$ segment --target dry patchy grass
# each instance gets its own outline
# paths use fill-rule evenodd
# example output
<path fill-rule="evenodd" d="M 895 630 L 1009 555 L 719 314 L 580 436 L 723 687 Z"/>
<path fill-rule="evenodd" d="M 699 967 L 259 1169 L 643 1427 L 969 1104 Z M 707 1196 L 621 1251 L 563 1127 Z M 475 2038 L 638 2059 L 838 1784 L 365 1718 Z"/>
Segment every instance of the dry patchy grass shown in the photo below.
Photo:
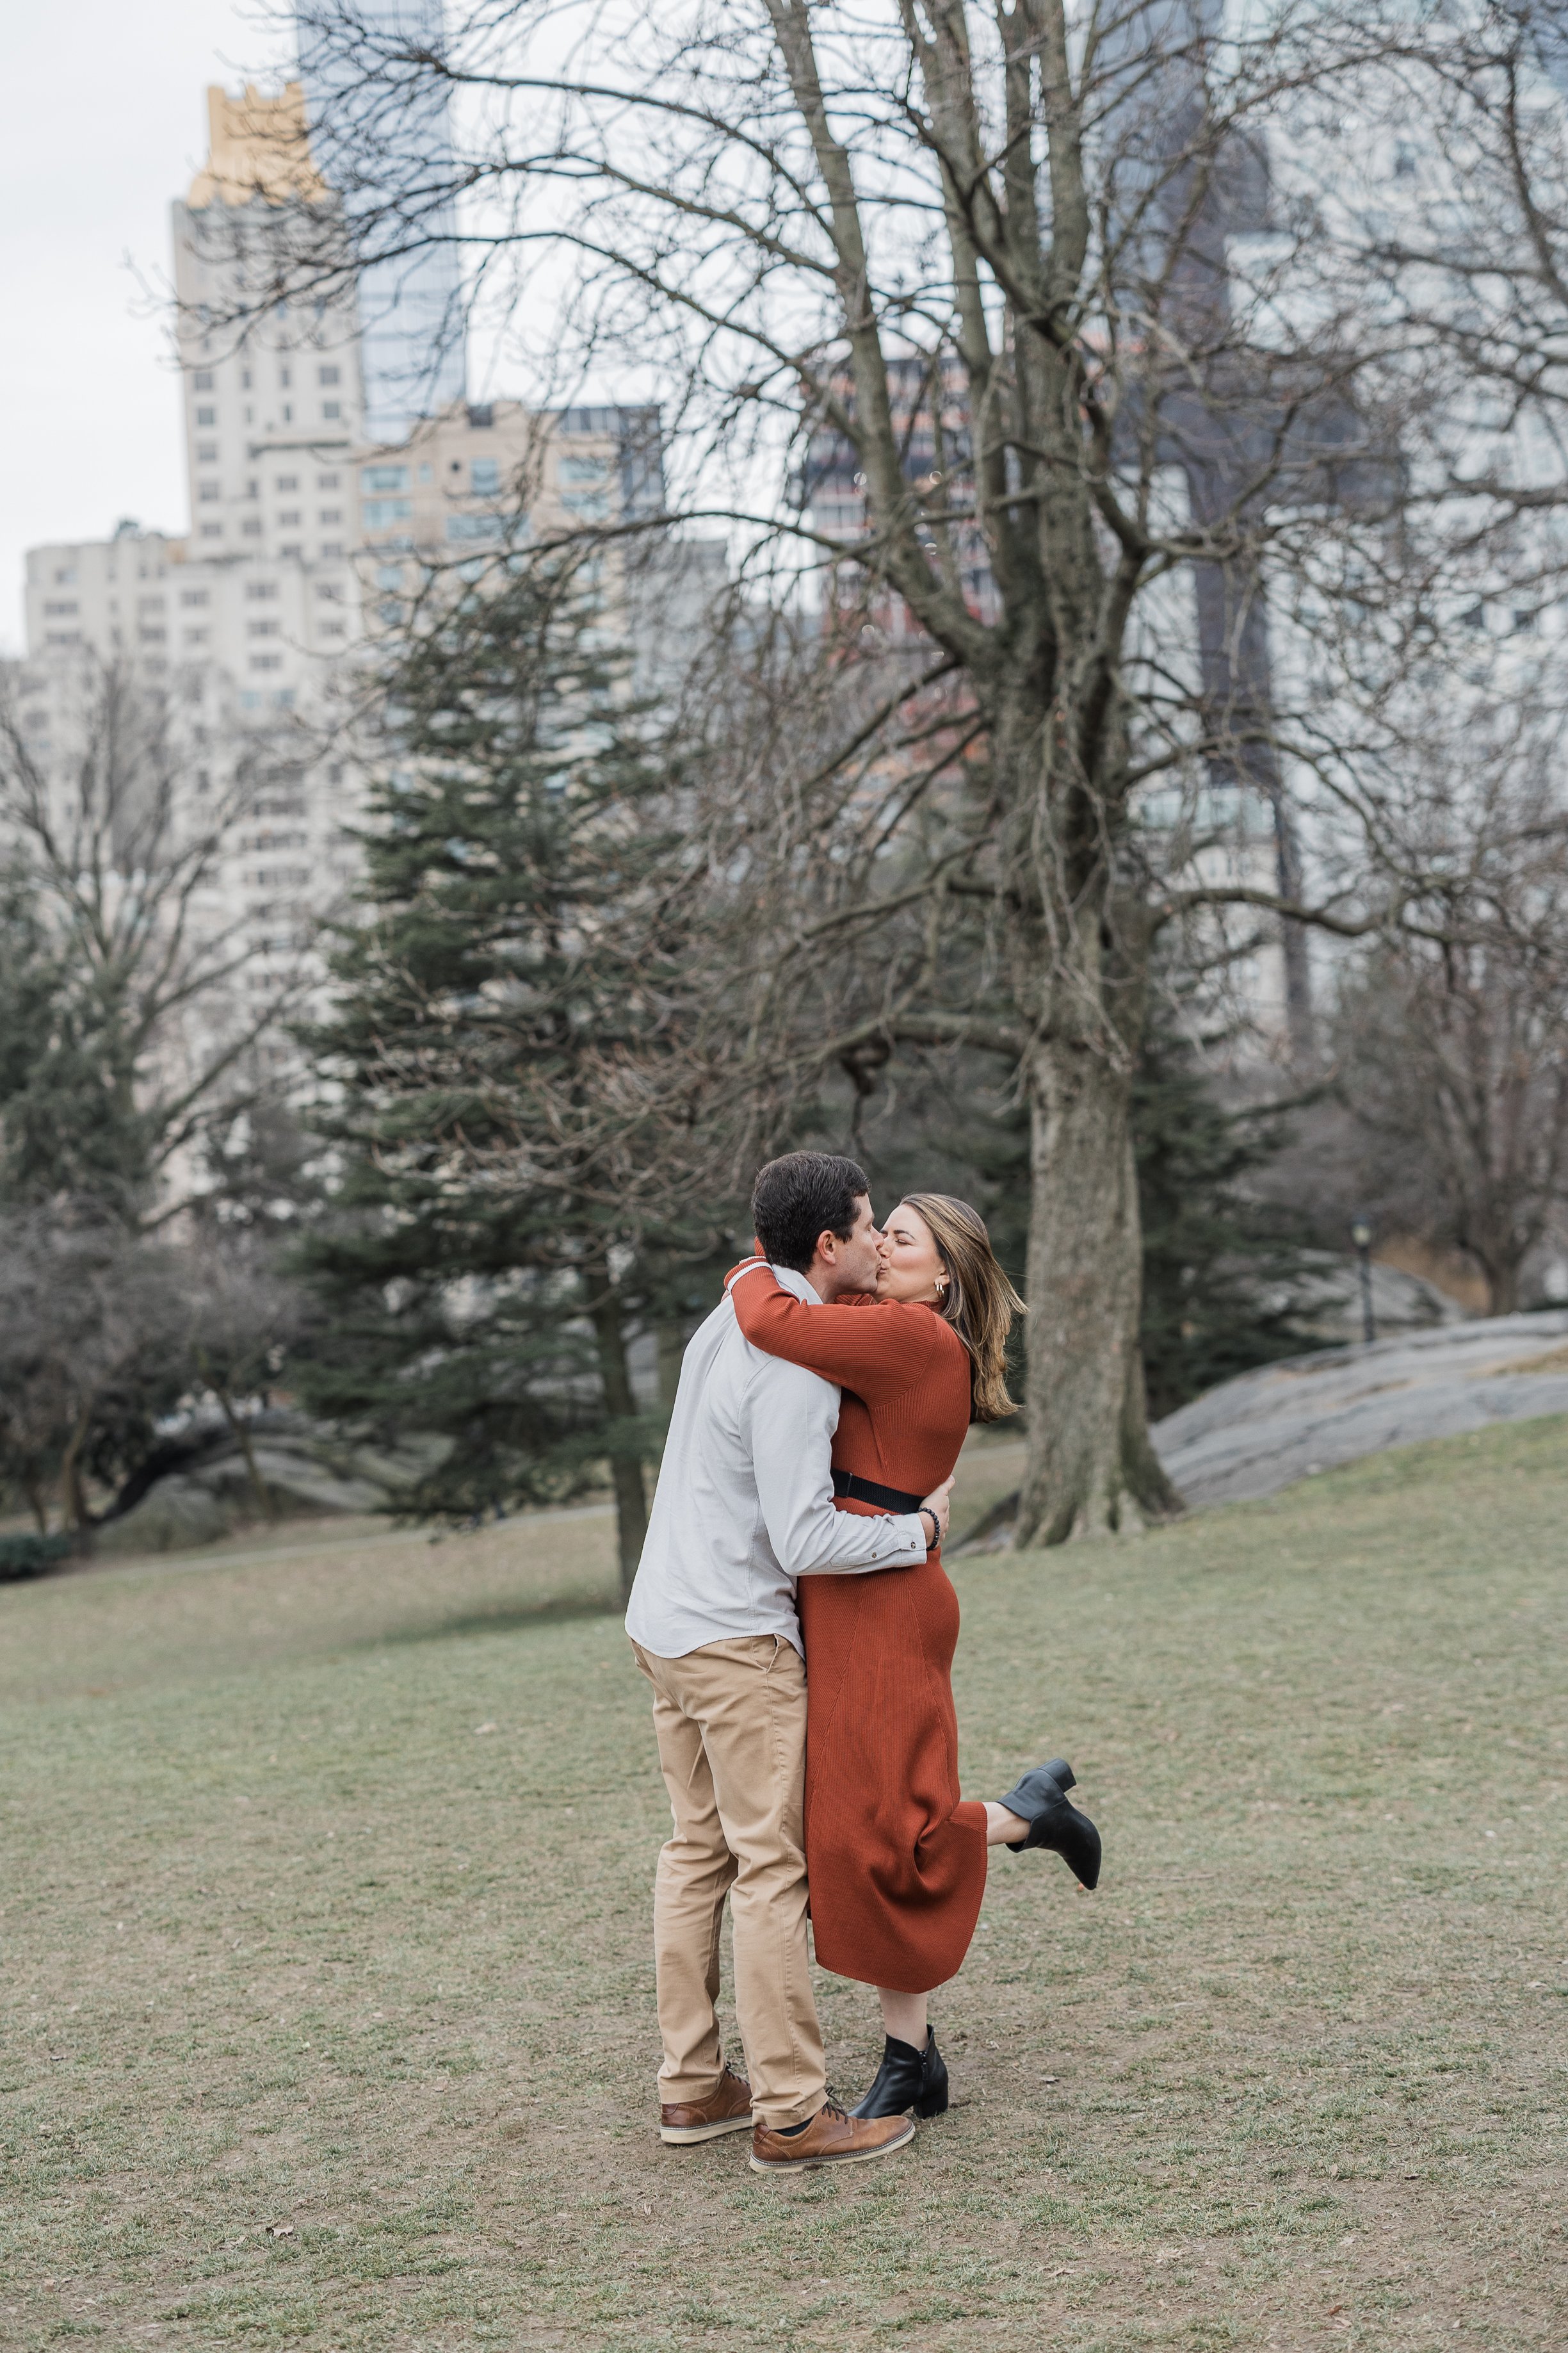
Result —
<path fill-rule="evenodd" d="M 283 2348 L 311 2353 L 533 2348 L 1561 2348 L 1564 2341 L 1563 2123 L 1568 1985 L 1561 1894 L 1568 1824 L 1563 1426 L 1544 1421 L 1392 1456 L 1127 1544 L 963 1564 L 959 1698 L 967 1788 L 994 1794 L 1022 1762 L 1065 1745 L 1108 1841 L 1102 1890 L 1084 1898 L 1053 1858 L 1001 1858 L 967 1968 L 936 2004 L 957 2105 L 887 2165 L 783 2185 L 748 2173 L 743 2141 L 666 2152 L 654 2137 L 648 1883 L 665 1815 L 641 1685 L 607 1600 L 611 1526 L 604 1515 L 515 1524 L 441 1546 L 368 1528 L 0 1589 L 3 1829 L 0 2344 Z M 837 2076 L 858 2090 L 875 2057 L 868 1996 L 820 1981 Z M 976 1462 L 967 1505 L 1012 1466 Z"/>

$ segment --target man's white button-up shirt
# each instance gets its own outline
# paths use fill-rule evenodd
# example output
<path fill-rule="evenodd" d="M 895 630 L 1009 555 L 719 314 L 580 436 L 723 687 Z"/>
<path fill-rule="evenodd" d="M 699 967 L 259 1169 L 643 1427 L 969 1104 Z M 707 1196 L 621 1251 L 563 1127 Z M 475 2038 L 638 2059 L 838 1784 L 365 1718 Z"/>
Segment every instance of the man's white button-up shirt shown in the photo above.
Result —
<path fill-rule="evenodd" d="M 812 1372 L 765 1354 L 743 1338 L 728 1293 L 687 1346 L 646 1540 L 625 1620 L 629 1636 L 655 1657 L 677 1658 L 712 1642 L 751 1635 L 776 1635 L 802 1650 L 795 1581 L 809 1573 L 847 1573 L 915 1565 L 927 1557 L 920 1514 L 871 1517 L 834 1509 L 830 1451 L 839 1412 L 839 1388 Z M 776 1279 L 803 1301 L 822 1303 L 805 1276 L 775 1265 Z"/>

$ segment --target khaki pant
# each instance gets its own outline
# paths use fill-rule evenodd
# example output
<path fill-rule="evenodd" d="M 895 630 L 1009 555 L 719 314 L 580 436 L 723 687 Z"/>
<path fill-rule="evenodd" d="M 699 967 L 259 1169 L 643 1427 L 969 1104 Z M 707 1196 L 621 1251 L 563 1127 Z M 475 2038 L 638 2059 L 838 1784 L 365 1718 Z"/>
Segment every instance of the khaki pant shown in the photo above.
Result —
<path fill-rule="evenodd" d="M 657 1870 L 654 1915 L 658 2017 L 664 2054 L 658 2080 L 664 2105 L 705 2100 L 718 2084 L 722 2059 L 714 2005 L 720 1983 L 720 1932 L 726 1894 L 731 1894 L 736 2009 L 756 2117 L 774 2128 L 805 2122 L 821 2107 L 826 2094 L 824 2048 L 809 1978 L 802 1816 L 806 1701 L 804 1662 L 787 1641 L 769 1635 L 719 1641 L 671 1661 L 634 1647 L 639 1667 L 652 1683 L 658 1757 L 673 1810 L 674 1831 L 661 1851 Z"/>

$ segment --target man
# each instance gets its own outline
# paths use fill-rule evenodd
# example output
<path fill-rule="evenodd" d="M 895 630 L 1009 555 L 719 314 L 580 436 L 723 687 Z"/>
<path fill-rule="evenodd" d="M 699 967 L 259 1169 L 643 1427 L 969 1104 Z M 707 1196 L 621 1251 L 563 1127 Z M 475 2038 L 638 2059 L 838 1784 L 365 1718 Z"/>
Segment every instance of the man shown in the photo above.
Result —
<path fill-rule="evenodd" d="M 946 1529 L 950 1480 L 913 1514 L 874 1518 L 834 1510 L 830 1457 L 840 1393 L 818 1376 L 761 1353 L 742 1338 L 728 1294 L 688 1344 L 652 1514 L 626 1621 L 640 1668 L 653 1684 L 656 1735 L 675 1827 L 659 1857 L 654 1900 L 663 2139 L 688 2144 L 752 2126 L 753 2168 L 782 2173 L 887 2156 L 914 2137 L 911 2117 L 853 2118 L 826 2098 L 823 2043 L 809 1978 L 802 1814 L 806 1698 L 795 1583 L 801 1575 L 885 1569 L 921 1563 Z M 878 1240 L 864 1171 L 838 1155 L 796 1152 L 767 1165 L 752 1198 L 754 1230 L 781 1282 L 816 1304 L 876 1285 Z M 736 2010 L 751 2084 L 723 2065 L 716 2014 L 721 1923 L 727 1892 L 731 1902 Z"/>

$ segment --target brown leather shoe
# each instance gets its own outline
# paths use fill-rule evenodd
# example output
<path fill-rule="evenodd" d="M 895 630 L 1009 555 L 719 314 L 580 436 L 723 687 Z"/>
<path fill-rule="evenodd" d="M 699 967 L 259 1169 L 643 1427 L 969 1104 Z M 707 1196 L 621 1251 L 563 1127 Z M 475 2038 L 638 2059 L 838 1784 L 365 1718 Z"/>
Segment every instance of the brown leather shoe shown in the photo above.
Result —
<path fill-rule="evenodd" d="M 689 2144 L 707 2141 L 726 2134 L 748 2128 L 752 2123 L 751 2090 L 748 2084 L 725 2066 L 715 2092 L 703 2103 L 661 2105 L 660 2139 L 668 2144 Z"/>
<path fill-rule="evenodd" d="M 914 2118 L 905 2116 L 863 2118 L 850 2116 L 836 2103 L 829 2100 L 803 2131 L 786 2136 L 758 2122 L 753 2130 L 751 2168 L 768 2174 L 794 2173 L 838 2163 L 864 2161 L 884 2157 L 907 2145 L 915 2137 Z"/>

